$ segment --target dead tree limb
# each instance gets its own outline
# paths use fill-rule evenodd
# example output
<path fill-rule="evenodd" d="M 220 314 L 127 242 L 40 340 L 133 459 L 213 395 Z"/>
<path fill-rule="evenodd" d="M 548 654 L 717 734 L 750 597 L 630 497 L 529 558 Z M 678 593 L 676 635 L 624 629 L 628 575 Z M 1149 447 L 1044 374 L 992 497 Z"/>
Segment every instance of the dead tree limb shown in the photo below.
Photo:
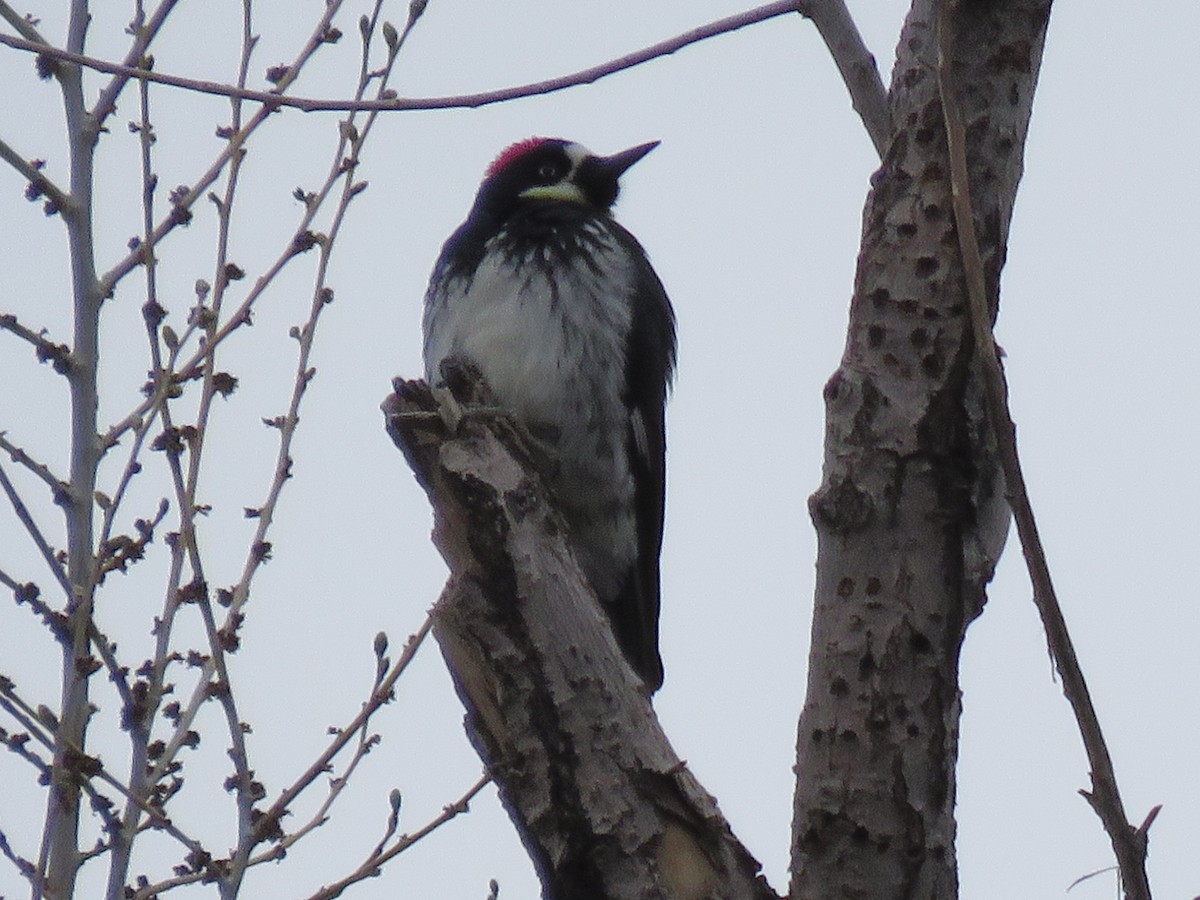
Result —
<path fill-rule="evenodd" d="M 549 500 L 523 437 L 501 413 L 471 407 L 482 399 L 473 375 L 450 379 L 465 413 L 451 434 L 424 382 L 400 382 L 384 406 L 389 434 L 405 454 L 435 511 L 434 539 L 452 571 L 449 582 L 434 611 L 434 631 L 466 711 L 466 731 L 494 780 L 551 900 L 777 898 L 759 874 L 759 865 L 737 841 L 716 805 L 672 749 L 637 678 L 618 649 L 607 621 L 575 562 L 562 521 Z"/>

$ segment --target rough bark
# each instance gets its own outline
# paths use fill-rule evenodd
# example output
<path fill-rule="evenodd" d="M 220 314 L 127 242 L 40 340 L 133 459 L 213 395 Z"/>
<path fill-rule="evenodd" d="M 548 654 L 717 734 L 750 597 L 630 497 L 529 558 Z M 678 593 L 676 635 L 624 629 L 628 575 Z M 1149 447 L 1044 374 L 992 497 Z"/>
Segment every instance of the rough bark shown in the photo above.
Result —
<path fill-rule="evenodd" d="M 475 407 L 478 385 L 471 376 L 450 379 L 466 415 L 449 430 L 423 382 L 396 383 L 397 391 L 384 405 L 388 430 L 429 495 L 435 514 L 434 538 L 452 573 L 434 612 L 434 631 L 466 711 L 466 731 L 494 780 L 551 900 L 777 898 L 758 874 L 759 865 L 735 839 L 712 798 L 700 786 L 666 740 L 640 682 L 620 653 L 604 615 L 574 560 L 561 519 L 548 500 L 527 440 L 501 415 Z"/>
<path fill-rule="evenodd" d="M 951 898 L 957 895 L 953 816 L 959 716 L 958 659 L 967 624 L 978 615 L 1010 521 L 990 433 L 977 395 L 962 262 L 953 223 L 945 132 L 937 88 L 936 0 L 916 0 L 902 33 L 889 96 L 896 130 L 868 197 L 846 349 L 840 366 L 826 386 L 827 428 L 823 480 L 810 505 L 820 544 L 806 702 L 798 729 L 798 773 L 793 829 L 792 898 Z M 949 16 L 956 33 L 953 72 L 965 118 L 974 213 L 993 316 L 1049 10 L 1049 0 L 962 1 Z"/>

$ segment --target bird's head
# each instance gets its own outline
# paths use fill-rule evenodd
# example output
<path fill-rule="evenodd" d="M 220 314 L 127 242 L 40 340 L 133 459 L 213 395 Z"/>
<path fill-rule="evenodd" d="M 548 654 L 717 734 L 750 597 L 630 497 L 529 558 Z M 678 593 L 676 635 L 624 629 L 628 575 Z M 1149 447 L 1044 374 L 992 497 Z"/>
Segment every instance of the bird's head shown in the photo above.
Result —
<path fill-rule="evenodd" d="M 533 137 L 507 147 L 488 168 L 476 200 L 476 210 L 501 220 L 524 201 L 544 201 L 579 204 L 603 213 L 611 207 L 618 196 L 620 175 L 657 146 L 658 141 L 643 144 L 610 156 L 597 156 L 579 144 L 555 138 Z"/>

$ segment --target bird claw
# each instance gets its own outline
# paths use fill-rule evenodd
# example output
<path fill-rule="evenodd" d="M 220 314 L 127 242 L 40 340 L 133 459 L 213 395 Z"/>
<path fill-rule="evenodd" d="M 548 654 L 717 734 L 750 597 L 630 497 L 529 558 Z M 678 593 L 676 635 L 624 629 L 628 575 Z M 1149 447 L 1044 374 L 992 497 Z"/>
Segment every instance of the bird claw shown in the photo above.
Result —
<path fill-rule="evenodd" d="M 449 433 L 455 434 L 464 416 L 464 408 L 448 387 L 443 384 L 431 386 L 431 393 L 437 404 L 436 414 L 441 418 Z"/>
<path fill-rule="evenodd" d="M 525 424 L 518 420 L 510 409 L 492 403 L 464 405 L 446 391 L 445 401 L 436 388 L 434 392 L 439 402 L 438 411 L 450 434 L 458 434 L 463 423 L 476 422 L 490 427 L 502 436 L 506 443 L 530 464 L 545 478 L 557 472 L 559 467 L 558 455 L 552 442 L 537 438 Z"/>

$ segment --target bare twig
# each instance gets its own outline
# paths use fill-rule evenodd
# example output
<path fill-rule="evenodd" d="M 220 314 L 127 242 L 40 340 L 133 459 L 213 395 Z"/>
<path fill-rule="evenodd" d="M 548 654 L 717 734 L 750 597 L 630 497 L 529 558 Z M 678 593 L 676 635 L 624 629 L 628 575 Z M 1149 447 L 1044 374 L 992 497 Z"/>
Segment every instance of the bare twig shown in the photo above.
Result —
<path fill-rule="evenodd" d="M 4 140 L 0 138 L 0 158 L 7 162 L 19 173 L 30 182 L 30 186 L 37 192 L 26 195 L 35 200 L 38 195 L 45 196 L 55 211 L 65 209 L 70 202 L 69 196 L 50 179 L 41 169 L 39 165 L 24 158 Z"/>
<path fill-rule="evenodd" d="M 2 465 L 0 465 L 0 486 L 7 496 L 11 506 L 61 587 L 69 601 L 73 594 L 68 576 L 53 549 L 25 505 Z"/>
<path fill-rule="evenodd" d="M 49 487 L 56 502 L 60 501 L 65 495 L 68 487 L 65 482 L 55 476 L 48 466 L 31 458 L 26 451 L 10 442 L 4 432 L 0 432 L 0 449 L 9 455 L 13 462 L 22 466 L 40 479 Z"/>
<path fill-rule="evenodd" d="M 56 726 L 48 711 L 41 713 L 20 697 L 14 684 L 6 678 L 0 680 L 0 708 L 7 712 L 23 731 L 44 748 L 53 751 L 54 747 L 53 732 Z"/>
<path fill-rule="evenodd" d="M 31 861 L 19 855 L 13 850 L 5 833 L 0 830 L 0 853 L 7 858 L 24 878 L 32 884 L 33 883 L 34 865 Z"/>
<path fill-rule="evenodd" d="M 23 582 L 19 581 L 3 569 L 0 569 L 0 584 L 14 592 L 14 594 L 26 588 L 27 582 Z"/>
<path fill-rule="evenodd" d="M 119 821 L 108 811 L 112 806 L 96 789 L 90 780 L 98 779 L 129 800 L 137 804 L 150 818 L 150 825 L 172 836 L 190 851 L 202 850 L 201 845 L 181 831 L 162 811 L 140 798 L 134 797 L 128 788 L 108 772 L 97 759 L 91 759 L 89 777 L 80 781 L 83 791 L 96 802 L 92 805 L 105 820 L 106 829 L 111 833 L 119 827 Z M 46 719 L 47 712 L 39 713 L 18 695 L 11 682 L 0 681 L 0 708 L 9 714 L 30 737 L 47 750 L 53 751 L 55 747 L 54 733 L 58 723 Z M 83 752 L 77 747 L 71 748 L 83 759 Z M 44 766 L 43 762 L 30 759 L 35 765 Z"/>
<path fill-rule="evenodd" d="M 219 176 L 234 154 L 238 153 L 251 135 L 275 110 L 276 106 L 264 105 L 243 127 L 229 135 L 226 146 L 210 166 L 187 191 L 172 199 L 172 211 L 153 229 L 152 240 L 156 244 L 177 227 L 188 220 L 187 212 Z M 275 89 L 282 94 L 295 80 L 304 66 L 320 47 L 327 43 L 332 20 L 342 6 L 343 0 L 329 0 L 321 16 L 306 42 L 290 65 L 286 68 Z M 120 281 L 143 261 L 140 246 L 101 276 L 100 285 L 102 296 L 109 296 Z M 160 81 L 156 73 L 141 69 L 104 63 L 105 67 L 98 70 L 154 82 Z M 0 43 L 10 43 L 16 39 L 0 34 Z"/>
<path fill-rule="evenodd" d="M 338 732 L 327 748 L 317 759 L 293 784 L 283 791 L 263 817 L 262 821 L 267 824 L 271 821 L 277 822 L 284 814 L 292 802 L 314 781 L 328 770 L 329 765 L 380 707 L 391 700 L 395 684 L 411 662 L 432 627 L 432 620 L 428 616 L 420 627 L 407 641 L 400 656 L 387 676 L 373 692 L 354 719 Z"/>
<path fill-rule="evenodd" d="M 320 805 L 307 822 L 279 839 L 273 851 L 283 854 L 310 833 L 327 822 L 331 808 L 348 785 L 351 777 L 367 754 L 379 743 L 380 737 L 368 730 L 369 720 L 364 720 L 358 731 L 359 738 L 353 754 L 340 774 L 330 777 L 327 795 Z M 386 654 L 387 642 L 385 634 L 380 633 L 375 641 L 376 663 L 376 673 L 371 690 L 372 696 L 381 689 L 390 671 L 390 664 Z"/>
<path fill-rule="evenodd" d="M 376 851 L 355 871 L 339 881 L 324 887 L 310 896 L 307 900 L 330 900 L 339 896 L 351 885 L 377 875 L 384 864 L 457 816 L 468 811 L 470 802 L 492 779 L 486 772 L 457 800 L 444 808 L 441 814 L 436 817 L 416 832 L 399 836 L 395 843 L 380 852 Z"/>
<path fill-rule="evenodd" d="M 146 20 L 139 2 L 137 20 L 131 24 L 130 30 L 134 35 L 134 39 L 126 55 L 124 67 L 131 69 L 141 63 L 149 46 L 159 32 L 179 0 L 163 0 L 152 15 Z M 132 76 L 127 72 L 116 72 L 107 86 L 103 89 L 93 110 L 93 114 L 100 125 L 115 111 L 117 98 Z"/>
<path fill-rule="evenodd" d="M 68 372 L 70 364 L 69 356 L 70 348 L 63 344 L 53 342 L 42 332 L 36 332 L 19 322 L 14 314 L 0 314 L 0 330 L 9 332 L 33 346 L 39 362 L 50 362 L 59 374 Z"/>
<path fill-rule="evenodd" d="M 257 836 L 264 836 L 276 828 L 292 802 L 314 782 L 328 773 L 333 761 L 358 734 L 361 738 L 367 724 L 380 707 L 392 699 L 396 682 L 407 669 L 432 627 L 432 620 L 428 616 L 417 632 L 410 636 L 395 664 L 376 680 L 376 686 L 361 710 L 350 723 L 336 731 L 333 739 L 323 753 L 291 786 L 284 791 L 267 812 L 258 819 Z M 264 851 L 249 856 L 244 865 L 249 868 L 280 859 L 291 845 L 322 823 L 319 814 L 295 832 L 282 838 Z M 206 880 L 207 874 L 201 871 L 182 875 L 140 888 L 133 896 L 133 900 L 147 900 L 171 888 Z M 322 808 L 326 812 L 331 801 L 328 797 Z M 366 753 L 359 747 L 355 759 Z M 347 777 L 350 764 L 340 777 Z M 333 798 L 341 791 L 330 791 Z"/>
<path fill-rule="evenodd" d="M 29 18 L 18 13 L 4 0 L 0 0 L 0 17 L 9 23 L 29 41 L 41 44 L 48 44 L 36 28 Z"/>
<path fill-rule="evenodd" d="M 1113 845 L 1127 900 L 1151 900 L 1146 868 L 1147 832 L 1157 811 L 1153 811 L 1139 830 L 1130 825 L 1119 793 L 1112 761 L 1057 597 L 1018 456 L 1015 427 L 1008 409 L 1006 384 L 993 336 L 982 261 L 974 225 L 966 151 L 966 131 L 952 75 L 954 36 L 952 17 L 955 0 L 940 0 L 938 16 L 939 53 L 937 75 L 948 145 L 954 214 L 966 278 L 976 354 L 980 364 L 989 419 L 996 434 L 1007 491 L 1033 587 L 1033 596 L 1045 629 L 1050 652 L 1062 679 L 1064 693 L 1073 709 L 1089 761 L 1093 785 L 1091 792 L 1082 792 L 1103 823 Z"/>

